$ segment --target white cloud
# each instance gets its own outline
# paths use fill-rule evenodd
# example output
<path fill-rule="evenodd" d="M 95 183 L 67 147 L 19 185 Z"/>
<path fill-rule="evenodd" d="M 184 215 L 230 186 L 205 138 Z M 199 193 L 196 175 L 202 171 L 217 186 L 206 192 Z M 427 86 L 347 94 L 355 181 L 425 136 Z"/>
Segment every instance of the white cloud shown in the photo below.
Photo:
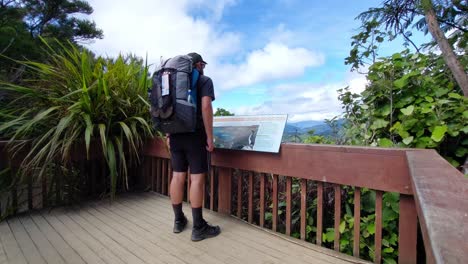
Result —
<path fill-rule="evenodd" d="M 231 54 L 237 51 L 236 47 L 240 47 L 240 34 L 235 32 L 219 32 L 212 24 L 216 17 L 221 17 L 225 7 L 236 2 L 232 0 L 218 0 L 214 2 L 206 0 L 183 0 L 161 1 L 135 0 L 130 2 L 121 0 L 89 0 L 95 11 L 91 17 L 104 32 L 104 39 L 96 41 L 90 45 L 91 49 L 102 55 L 116 56 L 120 53 L 132 53 L 142 57 L 148 53 L 150 63 L 158 64 L 161 56 L 165 58 L 194 51 L 201 53 L 206 61 L 213 61 L 218 57 Z M 212 20 L 191 17 L 189 13 L 192 8 L 205 8 L 211 13 Z"/>
<path fill-rule="evenodd" d="M 342 114 L 342 108 L 341 103 L 338 99 L 338 94 L 337 90 L 345 87 L 349 85 L 352 92 L 362 92 L 367 82 L 364 75 L 349 74 L 346 81 L 337 83 L 322 85 L 311 83 L 284 83 L 273 87 L 269 90 L 271 94 L 267 101 L 259 105 L 247 106 L 240 106 L 235 109 L 227 109 L 239 115 L 248 115 L 253 113 L 258 114 L 288 114 L 288 121 L 293 122 L 308 120 L 319 120 L 330 119 L 338 115 Z"/>
<path fill-rule="evenodd" d="M 325 59 L 322 54 L 316 53 L 304 48 L 291 48 L 283 44 L 270 42 L 262 49 L 253 51 L 246 56 L 246 61 L 238 65 L 220 65 L 220 70 L 213 75 L 222 81 L 220 88 L 224 90 L 230 89 L 236 87 L 247 86 L 267 81 L 291 78 L 302 76 L 308 67 L 323 65 Z"/>
<path fill-rule="evenodd" d="M 200 53 L 209 64 L 206 70 L 207 75 L 213 78 L 218 91 L 274 80 L 297 77 L 302 75 L 307 67 L 317 66 L 324 63 L 324 56 L 304 48 L 297 47 L 293 48 L 279 42 L 273 41 L 266 44 L 264 48 L 247 52 L 242 49 L 242 34 L 238 32 L 220 31 L 218 22 L 226 8 L 236 4 L 237 0 L 184 0 L 162 1 L 136 0 L 130 2 L 121 0 L 89 0 L 95 11 L 91 17 L 104 32 L 104 39 L 96 41 L 88 46 L 99 55 L 114 56 L 131 53 L 141 57 L 148 55 L 149 64 L 159 64 L 160 58 L 167 58 L 179 54 L 184 54 L 194 51 Z M 221 63 L 221 59 L 242 53 L 246 55 L 244 61 L 237 64 Z M 209 13 L 195 18 L 190 15 L 192 10 L 202 10 Z M 277 30 L 282 31 L 286 39 L 288 32 L 281 24 Z"/>

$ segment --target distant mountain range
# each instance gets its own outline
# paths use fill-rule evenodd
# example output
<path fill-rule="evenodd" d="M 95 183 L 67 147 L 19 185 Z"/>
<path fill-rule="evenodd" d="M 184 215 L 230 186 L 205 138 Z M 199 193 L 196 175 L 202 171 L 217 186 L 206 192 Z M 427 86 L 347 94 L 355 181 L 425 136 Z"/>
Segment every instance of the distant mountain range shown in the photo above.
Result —
<path fill-rule="evenodd" d="M 286 124 L 283 136 L 283 141 L 292 142 L 296 142 L 295 137 L 303 138 L 307 135 L 309 131 L 314 130 L 315 135 L 327 136 L 331 135 L 332 131 L 331 127 L 323 120 L 318 121 L 316 120 L 308 120 L 305 121 L 290 123 L 289 122 Z M 337 121 L 340 128 L 344 123 L 344 118 Z"/>

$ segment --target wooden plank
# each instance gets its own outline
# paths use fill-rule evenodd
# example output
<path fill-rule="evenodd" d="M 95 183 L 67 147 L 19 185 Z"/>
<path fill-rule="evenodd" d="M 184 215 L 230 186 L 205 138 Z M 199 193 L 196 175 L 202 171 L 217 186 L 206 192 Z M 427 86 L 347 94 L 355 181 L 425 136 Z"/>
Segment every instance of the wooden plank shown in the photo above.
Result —
<path fill-rule="evenodd" d="M 230 215 L 231 211 L 231 177 L 232 173 L 231 169 L 227 168 L 219 168 L 218 177 L 219 181 L 218 182 L 218 212 L 224 214 Z"/>
<path fill-rule="evenodd" d="M 21 223 L 29 235 L 31 239 L 36 246 L 40 254 L 44 259 L 48 263 L 65 263 L 65 261 L 44 235 L 38 228 L 29 216 L 19 217 Z"/>
<path fill-rule="evenodd" d="M 242 217 L 242 181 L 243 173 L 241 172 L 239 172 L 237 176 L 237 217 L 240 218 Z"/>
<path fill-rule="evenodd" d="M 156 160 L 156 182 L 155 191 L 159 193 L 161 193 L 161 187 L 162 173 L 161 166 L 162 160 L 163 159 L 159 158 L 157 159 Z"/>
<path fill-rule="evenodd" d="M 91 245 L 89 246 L 84 242 L 76 234 L 77 230 L 73 229 L 70 229 L 66 226 L 57 218 L 51 214 L 47 214 L 43 213 L 42 216 L 49 224 L 78 255 L 87 263 L 96 263 L 103 264 L 105 257 L 108 253 L 105 251 L 101 251 L 102 246 L 94 247 Z"/>
<path fill-rule="evenodd" d="M 175 236 L 166 232 L 161 232 L 163 228 L 171 229 L 170 219 L 161 222 L 159 218 L 154 217 L 150 215 L 145 211 L 141 211 L 135 206 L 129 205 L 127 201 L 119 201 L 119 203 L 115 206 L 103 208 L 99 205 L 98 210 L 114 216 L 112 218 L 123 224 L 149 241 L 186 263 L 220 263 L 213 261 L 213 257 L 208 255 L 210 252 L 203 250 L 205 246 L 194 245 L 191 243 L 189 237 L 182 238 L 181 236 Z M 144 217 L 135 217 L 135 215 L 146 216 Z M 182 236 L 188 233 L 181 233 Z"/>
<path fill-rule="evenodd" d="M 290 236 L 291 234 L 291 216 L 292 198 L 292 178 L 290 177 L 286 177 L 286 235 Z"/>
<path fill-rule="evenodd" d="M 249 172 L 248 191 L 248 222 L 251 223 L 253 222 L 253 204 L 254 186 L 254 177 L 253 172 Z"/>
<path fill-rule="evenodd" d="M 56 167 L 55 170 L 55 176 L 54 178 L 56 179 L 55 186 L 55 201 L 56 205 L 60 205 L 62 201 L 62 194 L 63 182 L 62 180 L 63 176 L 63 172 L 62 172 L 60 167 Z"/>
<path fill-rule="evenodd" d="M 155 177 L 157 177 L 157 173 L 156 168 L 157 170 L 156 163 L 156 159 L 153 157 L 151 157 L 151 162 L 150 160 L 151 166 L 151 190 L 154 191 L 155 191 Z"/>
<path fill-rule="evenodd" d="M 340 185 L 335 185 L 334 188 L 335 203 L 334 210 L 334 250 L 336 251 L 340 251 L 340 235 L 339 228 L 341 220 L 341 189 Z"/>
<path fill-rule="evenodd" d="M 398 259 L 398 263 L 408 263 L 408 264 L 417 262 L 417 214 L 416 209 L 415 202 L 413 197 L 408 195 L 400 195 L 400 207 L 399 224 Z"/>
<path fill-rule="evenodd" d="M 410 171 L 415 200 L 423 238 L 426 255 L 428 262 L 437 263 L 464 263 L 468 258 L 468 226 L 460 223 L 466 223 L 468 208 L 468 184 L 462 173 L 457 170 L 433 150 L 407 151 L 408 165 Z"/>
<path fill-rule="evenodd" d="M 149 252 L 151 255 L 145 257 L 149 259 L 150 263 L 158 263 L 162 262 L 167 263 L 184 263 L 182 260 L 172 255 L 166 251 L 166 248 L 161 247 L 164 242 L 160 237 L 155 237 L 151 235 L 145 230 L 140 228 L 132 223 L 127 221 L 119 216 L 114 214 L 110 211 L 98 206 L 96 208 L 90 207 L 86 208 L 87 212 L 91 215 L 107 224 L 122 235 L 133 241 L 147 251 L 142 253 L 146 256 Z M 157 240 L 157 243 L 153 243 L 151 239 Z"/>
<path fill-rule="evenodd" d="M 214 167 L 211 167 L 210 174 L 210 210 L 214 211 L 214 190 L 215 186 L 214 181 Z"/>
<path fill-rule="evenodd" d="M 317 213 L 316 242 L 317 246 L 321 246 L 322 242 L 323 226 L 323 183 L 321 182 L 317 182 Z"/>
<path fill-rule="evenodd" d="M 301 240 L 305 240 L 306 238 L 306 226 L 307 218 L 306 220 L 307 212 L 307 180 L 303 179 L 302 178 L 300 182 L 301 192 L 301 215 L 300 230 L 300 234 Z"/>
<path fill-rule="evenodd" d="M 33 209 L 33 181 L 32 174 L 30 173 L 26 176 L 27 178 L 27 189 L 28 205 L 28 209 L 31 210 Z"/>
<path fill-rule="evenodd" d="M 12 200 L 13 214 L 16 214 L 18 211 L 18 185 L 16 181 L 13 184 L 12 188 L 11 193 Z M 14 170 L 13 168 L 12 170 Z M 12 173 L 11 171 L 10 173 Z"/>
<path fill-rule="evenodd" d="M 98 167 L 98 163 L 94 161 L 96 160 L 93 160 L 89 161 L 91 168 L 90 176 L 91 194 L 93 196 L 95 196 L 97 192 L 96 191 L 96 182 Z"/>
<path fill-rule="evenodd" d="M 173 175 L 171 162 L 169 159 L 167 169 L 167 193 L 169 197 L 170 195 L 170 186 L 172 178 L 172 173 Z"/>
<path fill-rule="evenodd" d="M 262 252 L 281 258 L 281 263 L 324 263 L 323 260 L 327 263 L 368 263 L 325 248 L 318 247 L 307 242 L 305 242 L 263 229 L 261 229 L 252 225 L 248 225 L 243 222 L 230 217 L 221 217 L 221 215 L 212 212 L 208 212 L 204 215 L 208 221 L 215 223 L 220 224 L 223 232 L 220 236 L 229 236 L 230 239 L 236 239 L 240 243 L 249 245 L 249 251 L 258 250 L 260 245 L 264 245 L 267 249 Z M 134 206 L 141 208 L 142 213 L 150 213 L 149 217 L 144 217 L 144 219 L 155 219 L 164 216 L 167 223 L 172 223 L 172 219 L 166 216 L 172 211 L 167 205 L 164 197 L 160 197 L 156 194 L 149 193 L 142 195 L 147 198 L 142 199 L 141 196 L 130 195 L 129 197 L 132 201 L 129 207 L 134 208 Z M 250 263 L 255 259 L 240 259 L 246 263 Z M 301 257 L 301 261 L 298 261 L 294 256 Z M 140 215 L 136 211 L 133 215 Z M 257 261 L 262 263 L 262 258 Z M 230 245 L 224 243 L 224 247 Z M 238 255 L 239 259 L 244 255 Z M 183 205 L 188 208 L 187 204 Z M 270 263 L 265 260 L 263 262 Z M 217 238 L 212 241 L 216 241 Z"/>
<path fill-rule="evenodd" d="M 7 257 L 0 239 L 0 264 L 4 264 L 8 263 Z"/>
<path fill-rule="evenodd" d="M 192 243 L 190 240 L 190 232 L 186 232 L 179 235 L 168 234 L 164 230 L 172 230 L 172 221 L 168 215 L 169 210 L 168 206 L 159 207 L 154 211 L 154 203 L 152 209 L 141 204 L 140 198 L 138 202 L 126 201 L 117 201 L 118 205 L 110 207 L 108 209 L 143 228 L 158 240 L 165 239 L 161 246 L 167 248 L 167 251 L 173 253 L 178 257 L 182 258 L 186 263 L 219 263 L 225 262 L 243 264 L 238 260 L 239 252 L 235 247 L 226 246 L 225 240 L 222 235 L 214 239 L 207 240 L 202 243 Z M 161 211 L 167 212 L 161 215 Z M 216 251 L 212 250 L 216 246 Z M 223 243 L 222 247 L 218 246 Z"/>
<path fill-rule="evenodd" d="M 217 251 L 221 251 L 223 255 L 229 254 L 236 258 L 235 263 L 250 263 L 254 262 L 263 263 L 287 263 L 287 261 L 276 260 L 268 256 L 274 255 L 274 252 L 268 251 L 261 251 L 257 250 L 257 243 L 249 243 L 255 233 L 263 231 L 253 229 L 251 230 L 248 238 L 240 239 L 237 231 L 243 227 L 233 223 L 234 222 L 223 221 L 230 218 L 224 218 L 217 217 L 213 222 L 217 222 L 221 221 L 223 232 L 219 237 L 210 241 L 215 245 L 223 244 L 223 247 L 217 247 Z M 146 219 L 156 219 L 166 215 L 169 210 L 165 204 L 158 201 L 152 200 L 143 201 L 138 198 L 129 204 L 129 206 L 147 215 Z M 269 243 L 261 242 L 264 244 L 274 243 L 274 237 L 270 237 Z M 155 208 L 154 203 L 164 205 L 161 207 Z M 162 221 L 168 222 L 169 218 Z M 140 208 L 138 209 L 133 207 L 135 206 Z M 153 203 L 153 207 L 149 205 Z M 155 225 L 159 227 L 159 223 Z M 231 261 L 224 263 L 232 263 Z M 297 261 L 290 263 L 298 263 Z M 240 251 L 242 254 L 238 255 Z M 290 258 L 294 260 L 293 256 Z M 160 214 L 165 211 L 166 213 Z M 227 249 L 232 248 L 233 250 Z"/>
<path fill-rule="evenodd" d="M 272 198 L 273 202 L 272 221 L 272 229 L 275 233 L 277 231 L 278 213 L 278 175 L 273 175 L 273 189 Z"/>
<path fill-rule="evenodd" d="M 71 218 L 64 214 L 59 214 L 55 213 L 54 215 L 75 235 L 84 243 L 97 254 L 107 263 L 125 263 L 120 258 L 115 255 L 111 250 L 99 241 L 90 233 L 84 229 Z"/>
<path fill-rule="evenodd" d="M 16 217 L 12 219 L 8 220 L 8 225 L 9 223 L 12 232 L 28 263 L 46 263 L 46 262 L 41 255 L 33 242 L 20 222 Z"/>
<path fill-rule="evenodd" d="M 161 193 L 165 195 L 167 194 L 166 187 L 166 181 L 167 177 L 166 172 L 167 174 L 167 160 L 165 159 L 163 159 L 161 165 L 162 166 L 161 171 Z"/>
<path fill-rule="evenodd" d="M 0 224 L 0 243 L 6 255 L 7 263 L 22 263 L 26 264 L 27 261 L 21 250 L 19 245 L 7 221 L 2 221 Z"/>
<path fill-rule="evenodd" d="M 377 263 L 381 263 L 382 256 L 381 252 L 382 244 L 382 200 L 383 192 L 379 191 L 376 191 L 376 197 L 375 218 L 375 255 L 374 262 Z"/>
<path fill-rule="evenodd" d="M 40 214 L 34 214 L 30 216 L 34 222 L 50 243 L 62 257 L 67 263 L 76 264 L 81 264 L 85 262 L 75 251 L 55 230 Z"/>
<path fill-rule="evenodd" d="M 345 185 L 363 187 L 390 192 L 397 192 L 405 194 L 412 194 L 411 183 L 409 177 L 406 160 L 405 149 L 345 146 L 302 144 L 281 144 L 280 153 L 251 152 L 216 149 L 212 154 L 212 165 L 222 167 L 252 171 L 259 171 L 288 176 Z M 169 157 L 163 141 L 153 140 L 146 145 L 144 152 L 157 157 Z M 338 160 L 346 160 L 346 162 L 335 162 Z"/>
<path fill-rule="evenodd" d="M 151 254 L 151 251 L 146 250 L 133 240 L 125 236 L 120 233 L 121 229 L 114 229 L 110 227 L 107 221 L 103 221 L 91 214 L 85 210 L 80 210 L 77 214 L 73 216 L 74 220 L 82 226 L 87 226 L 87 230 L 98 230 L 100 234 L 96 233 L 95 234 L 102 243 L 106 243 L 107 246 L 112 248 L 111 250 L 123 260 L 127 263 L 155 263 L 159 262 L 157 258 Z"/>
<path fill-rule="evenodd" d="M 261 173 L 259 174 L 260 178 L 260 218 L 259 216 L 260 227 L 264 227 L 265 219 L 265 174 Z"/>
<path fill-rule="evenodd" d="M 354 194 L 354 225 L 353 252 L 353 256 L 359 258 L 360 252 L 360 220 L 361 200 L 361 190 L 359 187 L 355 187 Z"/>

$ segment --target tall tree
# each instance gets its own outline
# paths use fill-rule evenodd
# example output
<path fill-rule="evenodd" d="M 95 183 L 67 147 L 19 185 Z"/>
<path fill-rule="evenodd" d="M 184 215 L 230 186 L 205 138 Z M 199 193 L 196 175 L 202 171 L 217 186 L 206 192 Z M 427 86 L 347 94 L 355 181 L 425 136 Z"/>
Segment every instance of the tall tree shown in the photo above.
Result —
<path fill-rule="evenodd" d="M 363 32 L 353 37 L 353 48 L 349 56 L 346 60 L 346 64 L 351 64 L 355 70 L 363 65 L 364 59 L 375 55 L 377 47 L 373 42 L 369 40 L 379 34 L 378 42 L 382 42 L 384 36 L 391 40 L 395 39 L 396 36 L 401 36 L 405 39 L 407 44 L 412 46 L 418 51 L 420 47 L 415 44 L 411 39 L 412 35 L 410 29 L 415 28 L 426 33 L 430 32 L 436 41 L 437 45 L 441 50 L 446 63 L 466 97 L 468 94 L 468 78 L 454 51 L 454 46 L 458 49 L 461 55 L 466 55 L 467 48 L 466 45 L 468 37 L 468 9 L 466 0 L 417 0 L 385 0 L 380 7 L 372 8 L 362 13 L 357 17 L 363 21 Z M 451 31 L 449 40 L 444 34 Z M 373 27 L 369 27 L 369 22 Z M 378 30 L 380 28 L 384 29 L 382 31 Z"/>
<path fill-rule="evenodd" d="M 462 89 L 465 96 L 468 97 L 468 77 L 465 71 L 456 56 L 444 33 L 441 29 L 439 25 L 432 1 L 430 0 L 422 0 L 422 7 L 424 11 L 426 21 L 429 31 L 437 43 L 441 51 L 442 51 L 443 57 L 447 65 L 450 69 L 454 77 L 458 84 Z"/>
<path fill-rule="evenodd" d="M 55 38 L 63 43 L 69 41 L 76 44 L 91 39 L 102 38 L 103 34 L 101 30 L 97 28 L 94 22 L 84 18 L 78 18 L 78 16 L 83 14 L 88 15 L 92 13 L 93 9 L 86 1 L 76 0 L 0 0 L 0 79 L 16 82 L 21 78 L 24 68 L 12 60 L 26 60 L 43 61 L 45 58 L 42 51 L 42 43 L 39 39 L 39 36 L 46 38 Z"/>

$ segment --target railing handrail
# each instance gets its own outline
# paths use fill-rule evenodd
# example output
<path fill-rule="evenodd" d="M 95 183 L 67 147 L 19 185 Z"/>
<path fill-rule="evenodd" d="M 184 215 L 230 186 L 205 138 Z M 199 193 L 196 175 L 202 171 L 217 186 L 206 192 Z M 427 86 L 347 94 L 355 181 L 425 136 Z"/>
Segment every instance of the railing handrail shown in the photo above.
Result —
<path fill-rule="evenodd" d="M 282 143 L 279 153 L 269 153 L 229 150 L 218 149 L 213 152 L 211 158 L 211 165 L 220 167 L 268 173 L 337 184 L 369 188 L 389 192 L 396 192 L 404 194 L 412 194 L 411 183 L 409 177 L 404 149 L 325 145 L 297 144 L 286 144 Z M 150 141 L 146 146 L 145 154 L 169 159 L 169 154 L 164 142 L 158 139 Z"/>
<path fill-rule="evenodd" d="M 462 173 L 457 170 L 444 159 L 434 150 L 422 150 L 420 151 L 407 151 L 408 163 L 413 190 L 427 256 L 429 263 L 465 263 L 468 258 L 468 227 L 466 224 L 468 221 L 468 180 L 464 178 Z"/>

